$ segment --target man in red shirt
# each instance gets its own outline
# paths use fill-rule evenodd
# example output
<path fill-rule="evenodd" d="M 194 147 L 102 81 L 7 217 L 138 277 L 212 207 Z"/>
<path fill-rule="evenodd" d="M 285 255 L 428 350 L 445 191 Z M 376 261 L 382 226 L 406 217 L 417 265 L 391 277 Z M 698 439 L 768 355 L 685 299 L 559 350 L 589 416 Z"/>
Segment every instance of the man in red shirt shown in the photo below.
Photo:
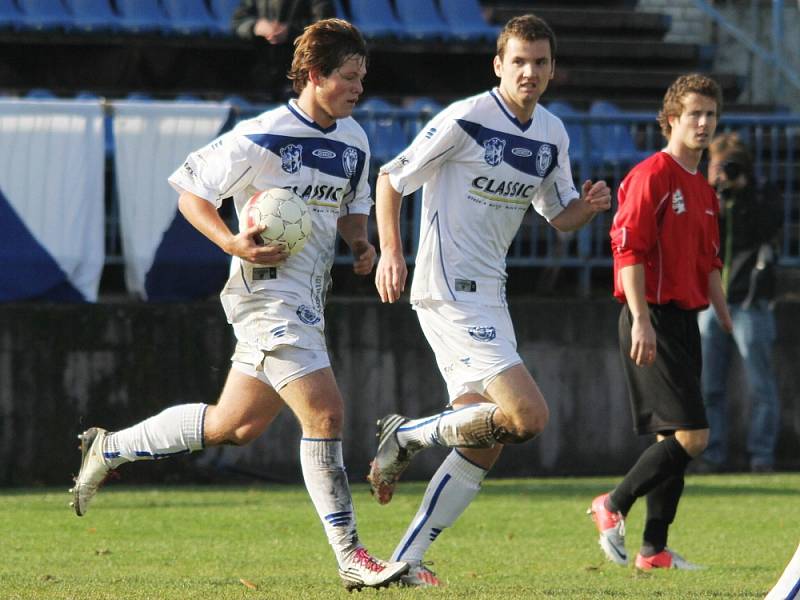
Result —
<path fill-rule="evenodd" d="M 718 206 L 717 196 L 697 167 L 714 134 L 721 107 L 721 90 L 716 82 L 705 76 L 692 74 L 679 77 L 666 92 L 658 120 L 668 146 L 633 168 L 619 187 L 617 212 L 610 232 L 614 263 L 614 295 L 623 305 L 619 322 L 620 349 L 630 396 L 635 431 L 640 434 L 657 434 L 657 441 L 647 448 L 614 491 L 595 497 L 589 510 L 600 532 L 600 545 L 607 557 L 619 565 L 629 564 L 624 544 L 624 519 L 637 498 L 647 496 L 647 512 L 643 541 L 635 562 L 639 569 L 668 568 L 691 569 L 698 567 L 667 548 L 668 527 L 673 522 L 684 485 L 684 472 L 691 459 L 701 454 L 707 445 L 709 431 L 700 390 L 701 348 L 696 313 L 711 303 L 724 330 L 731 331 L 731 321 L 720 277 Z"/>

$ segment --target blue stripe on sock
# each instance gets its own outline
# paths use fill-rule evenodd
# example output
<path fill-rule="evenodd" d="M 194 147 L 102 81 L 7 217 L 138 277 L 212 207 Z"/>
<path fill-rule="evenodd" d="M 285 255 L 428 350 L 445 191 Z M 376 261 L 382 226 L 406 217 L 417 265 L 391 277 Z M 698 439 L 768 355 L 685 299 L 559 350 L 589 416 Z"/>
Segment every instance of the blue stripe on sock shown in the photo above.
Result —
<path fill-rule="evenodd" d="M 407 550 L 427 521 L 430 517 L 435 507 L 441 493 L 446 484 L 451 478 L 450 474 L 446 474 L 442 479 L 433 495 L 431 501 L 426 510 L 425 515 L 420 524 L 416 527 L 407 541 L 401 550 L 398 554 L 398 560 L 402 560 L 403 555 Z"/>
<path fill-rule="evenodd" d="M 205 445 L 204 435 L 205 419 L 206 412 L 208 408 L 208 404 L 205 404 L 202 410 L 201 419 L 200 436 L 201 446 L 201 450 L 204 450 L 206 446 Z"/>
<path fill-rule="evenodd" d="M 418 428 L 422 427 L 440 418 L 440 414 L 433 417 L 416 425 L 410 426 L 402 426 L 398 428 L 398 432 L 403 431 L 401 432 L 411 431 Z"/>
<path fill-rule="evenodd" d="M 308 438 L 304 437 L 300 439 L 302 440 L 300 441 L 310 442 L 338 442 L 342 441 L 341 438 Z"/>
<path fill-rule="evenodd" d="M 488 473 L 488 469 L 472 461 L 461 453 L 457 448 L 454 448 L 454 450 L 458 456 L 470 464 Z"/>
<path fill-rule="evenodd" d="M 786 596 L 785 600 L 796 600 L 796 598 L 800 592 L 800 579 L 798 579 L 798 580 L 790 591 L 788 595 Z"/>

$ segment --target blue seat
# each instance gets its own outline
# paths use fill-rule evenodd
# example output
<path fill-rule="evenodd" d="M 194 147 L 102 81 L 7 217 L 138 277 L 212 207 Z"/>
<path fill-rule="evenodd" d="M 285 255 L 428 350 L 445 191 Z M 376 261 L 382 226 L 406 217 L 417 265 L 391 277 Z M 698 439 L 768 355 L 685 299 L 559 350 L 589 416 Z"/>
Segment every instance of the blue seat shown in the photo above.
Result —
<path fill-rule="evenodd" d="M 418 97 L 406 104 L 406 108 L 419 114 L 416 119 L 413 133 L 416 135 L 432 117 L 438 114 L 443 108 L 441 104 L 430 98 L 424 97 Z"/>
<path fill-rule="evenodd" d="M 117 15 L 113 10 L 108 0 L 65 0 L 66 6 L 71 10 L 75 27 L 84 31 L 112 31 L 120 29 L 119 19 Z"/>
<path fill-rule="evenodd" d="M 131 92 L 126 96 L 126 100 L 134 101 L 149 102 L 155 101 L 152 96 L 146 92 Z"/>
<path fill-rule="evenodd" d="M 71 30 L 74 26 L 72 15 L 67 10 L 60 0 L 24 0 L 21 4 L 25 14 L 23 20 L 26 27 L 30 29 L 43 30 L 61 29 L 66 30 Z"/>
<path fill-rule="evenodd" d="M 351 18 L 345 11 L 342 5 L 341 0 L 333 0 L 334 11 L 335 17 L 346 20 L 350 20 Z"/>
<path fill-rule="evenodd" d="M 120 15 L 120 23 L 123 29 L 133 33 L 162 32 L 167 32 L 171 31 L 171 25 L 157 0 L 116 0 L 116 5 Z"/>
<path fill-rule="evenodd" d="M 412 38 L 420 40 L 446 40 L 452 37 L 449 26 L 442 18 L 434 4 L 434 0 L 402 0 L 394 3 L 398 17 L 408 35 Z"/>
<path fill-rule="evenodd" d="M 233 35 L 233 30 L 231 25 L 232 15 L 241 2 L 241 0 L 210 0 L 210 5 L 211 11 L 216 20 L 217 31 L 222 34 L 227 35 Z"/>
<path fill-rule="evenodd" d="M 187 103 L 201 103 L 205 101 L 203 99 L 193 94 L 187 93 L 177 94 L 174 99 L 176 102 Z"/>
<path fill-rule="evenodd" d="M 391 37 L 402 39 L 407 37 L 404 27 L 397 19 L 392 10 L 389 0 L 350 0 L 350 12 L 352 21 L 367 38 L 382 38 Z"/>
<path fill-rule="evenodd" d="M 20 10 L 13 0 L 0 0 L 0 28 L 7 29 L 19 29 L 25 27 L 25 16 Z"/>
<path fill-rule="evenodd" d="M 582 135 L 583 129 L 580 123 L 573 121 L 569 122 L 568 117 L 575 116 L 580 114 L 572 105 L 567 102 L 561 101 L 552 101 L 546 107 L 547 109 L 562 120 L 566 129 L 569 139 L 569 154 L 571 163 L 578 164 L 584 160 L 584 145 L 585 143 L 589 153 L 589 164 L 593 165 L 597 163 L 599 159 L 597 152 L 590 143 L 590 135 L 587 131 L 587 136 Z"/>
<path fill-rule="evenodd" d="M 219 34 L 218 22 L 210 15 L 203 0 L 162 0 L 162 5 L 170 20 L 173 31 L 186 35 L 203 34 Z"/>
<path fill-rule="evenodd" d="M 360 105 L 358 120 L 364 129 L 369 140 L 372 157 L 378 164 L 382 164 L 393 158 L 406 147 L 408 140 L 402 121 L 397 114 L 399 108 L 392 105 L 382 98 L 373 97 L 363 101 Z"/>
<path fill-rule="evenodd" d="M 445 21 L 448 25 L 452 34 L 459 39 L 478 41 L 495 41 L 499 33 L 500 28 L 487 24 L 482 14 L 480 6 L 476 0 L 440 0 L 440 10 Z"/>
<path fill-rule="evenodd" d="M 595 124 L 590 126 L 590 141 L 592 148 L 598 152 L 601 160 L 607 163 L 627 165 L 637 163 L 647 157 L 649 153 L 638 149 L 633 138 L 629 124 L 620 122 Z M 589 114 L 595 116 L 604 116 L 613 117 L 623 115 L 623 111 L 613 103 L 605 101 L 595 101 L 590 105 Z"/>
<path fill-rule="evenodd" d="M 31 88 L 25 95 L 26 98 L 33 99 L 55 99 L 56 95 L 50 90 L 45 88 Z"/>

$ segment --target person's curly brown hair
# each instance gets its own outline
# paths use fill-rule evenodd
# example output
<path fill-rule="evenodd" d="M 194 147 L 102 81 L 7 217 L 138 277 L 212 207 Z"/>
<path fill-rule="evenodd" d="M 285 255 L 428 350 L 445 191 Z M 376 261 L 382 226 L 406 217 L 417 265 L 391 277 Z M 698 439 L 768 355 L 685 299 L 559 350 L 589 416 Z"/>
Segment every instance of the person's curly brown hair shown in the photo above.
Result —
<path fill-rule="evenodd" d="M 711 78 L 701 74 L 693 73 L 678 77 L 670 86 L 665 94 L 660 112 L 657 118 L 663 136 L 669 141 L 671 131 L 671 127 L 668 120 L 670 116 L 680 116 L 683 110 L 683 100 L 689 93 L 695 93 L 715 100 L 717 107 L 717 118 L 719 118 L 722 108 L 722 94 L 720 86 Z"/>
<path fill-rule="evenodd" d="M 292 65 L 286 76 L 293 82 L 293 88 L 299 95 L 308 83 L 310 70 L 317 69 L 325 78 L 352 56 L 360 56 L 366 59 L 368 55 L 366 43 L 360 31 L 350 23 L 342 19 L 331 18 L 318 21 L 306 27 L 303 33 L 294 40 L 295 47 Z"/>

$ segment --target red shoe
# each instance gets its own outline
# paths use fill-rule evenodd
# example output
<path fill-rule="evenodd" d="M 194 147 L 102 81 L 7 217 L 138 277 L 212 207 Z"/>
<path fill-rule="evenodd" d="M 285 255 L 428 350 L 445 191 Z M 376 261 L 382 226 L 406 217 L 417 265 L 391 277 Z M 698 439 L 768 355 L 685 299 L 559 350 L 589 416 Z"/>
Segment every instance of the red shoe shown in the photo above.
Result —
<path fill-rule="evenodd" d="M 671 569 L 694 570 L 699 570 L 705 567 L 689 562 L 678 554 L 666 548 L 653 556 L 644 557 L 638 552 L 635 561 L 635 565 L 637 569 L 646 571 L 659 568 Z"/>
<path fill-rule="evenodd" d="M 625 547 L 625 525 L 624 516 L 619 512 L 609 511 L 605 506 L 605 502 L 610 494 L 606 493 L 594 498 L 590 507 L 587 511 L 592 517 L 600 534 L 599 543 L 604 553 L 609 560 L 621 566 L 627 566 L 628 559 Z"/>

